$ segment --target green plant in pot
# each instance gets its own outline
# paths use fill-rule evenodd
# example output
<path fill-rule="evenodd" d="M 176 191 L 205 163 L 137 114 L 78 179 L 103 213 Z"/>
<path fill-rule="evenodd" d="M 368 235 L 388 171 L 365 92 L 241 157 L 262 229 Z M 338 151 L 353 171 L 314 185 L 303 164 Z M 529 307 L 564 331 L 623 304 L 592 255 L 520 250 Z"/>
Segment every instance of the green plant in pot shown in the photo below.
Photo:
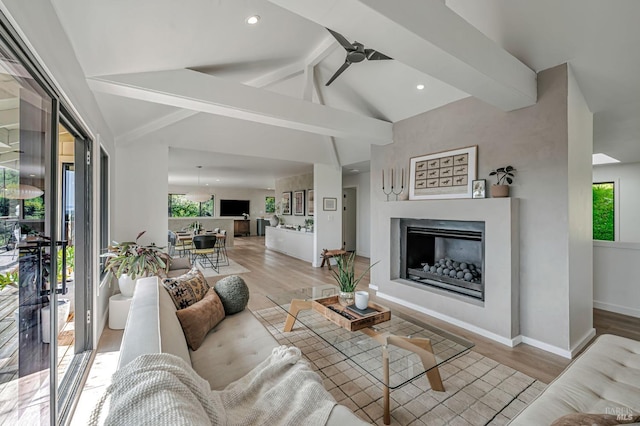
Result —
<path fill-rule="evenodd" d="M 508 197 L 509 195 L 509 184 L 513 184 L 514 173 L 517 170 L 511 166 L 506 166 L 491 171 L 489 176 L 496 176 L 497 182 L 491 186 L 491 195 L 493 198 Z"/>
<path fill-rule="evenodd" d="M 336 261 L 336 268 L 330 269 L 340 289 L 339 300 L 341 305 L 346 306 L 353 304 L 355 297 L 355 291 L 358 284 L 364 276 L 377 262 L 371 265 L 356 279 L 355 276 L 355 252 L 349 255 L 333 257 Z"/>
<path fill-rule="evenodd" d="M 121 294 L 126 297 L 132 297 L 135 287 L 135 280 L 140 277 L 157 274 L 161 270 L 167 271 L 170 258 L 168 254 L 162 251 L 163 247 L 154 246 L 154 244 L 145 246 L 138 244 L 138 240 L 147 231 L 141 231 L 133 242 L 124 242 L 120 243 L 114 242 L 108 248 L 108 252 L 100 256 L 106 257 L 105 266 L 105 270 L 109 273 L 118 278 Z"/>

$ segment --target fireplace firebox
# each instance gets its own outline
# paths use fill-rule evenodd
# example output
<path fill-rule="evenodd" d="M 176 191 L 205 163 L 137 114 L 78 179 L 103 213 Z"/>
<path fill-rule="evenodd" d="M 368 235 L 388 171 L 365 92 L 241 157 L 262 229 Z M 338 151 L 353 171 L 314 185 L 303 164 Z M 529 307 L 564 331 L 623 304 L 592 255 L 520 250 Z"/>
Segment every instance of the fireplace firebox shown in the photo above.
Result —
<path fill-rule="evenodd" d="M 400 219 L 401 233 L 400 249 L 401 254 L 400 277 L 424 285 L 437 288 L 480 300 L 484 300 L 484 238 L 485 222 L 420 219 Z"/>

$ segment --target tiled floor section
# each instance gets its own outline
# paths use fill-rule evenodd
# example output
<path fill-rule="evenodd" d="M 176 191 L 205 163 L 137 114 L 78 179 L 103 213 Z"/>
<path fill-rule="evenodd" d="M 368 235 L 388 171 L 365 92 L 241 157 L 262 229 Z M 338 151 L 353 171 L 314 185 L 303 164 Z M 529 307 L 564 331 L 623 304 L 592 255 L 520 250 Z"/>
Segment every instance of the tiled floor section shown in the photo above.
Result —
<path fill-rule="evenodd" d="M 503 425 L 544 389 L 545 385 L 528 376 L 471 351 L 439 368 L 446 391 L 436 392 L 431 390 L 428 382 L 424 376 L 397 389 L 391 391 L 391 410 L 392 424 L 417 426 L 458 425 Z M 339 403 L 348 407 L 366 421 L 381 425 L 383 412 L 382 384 L 302 325 L 297 324 L 292 332 L 286 333 L 282 332 L 286 315 L 280 308 L 268 308 L 254 313 L 281 344 L 298 346 L 323 379 L 325 386 Z"/>

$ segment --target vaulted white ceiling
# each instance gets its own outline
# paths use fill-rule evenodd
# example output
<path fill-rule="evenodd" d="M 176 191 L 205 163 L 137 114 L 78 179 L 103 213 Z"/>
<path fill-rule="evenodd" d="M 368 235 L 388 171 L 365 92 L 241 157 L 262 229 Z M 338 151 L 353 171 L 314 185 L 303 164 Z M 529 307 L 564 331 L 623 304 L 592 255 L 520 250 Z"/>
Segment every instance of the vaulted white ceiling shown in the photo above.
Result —
<path fill-rule="evenodd" d="M 640 161 L 640 129 L 637 118 L 640 111 L 640 55 L 633 54 L 640 43 L 640 33 L 635 22 L 640 13 L 640 2 L 633 0 L 447 0 L 404 0 L 396 3 L 383 0 L 151 0 L 92 2 L 77 0 L 52 0 L 100 107 L 118 143 L 134 143 L 139 137 L 167 139 L 182 166 L 201 164 L 200 158 L 227 159 L 241 174 L 255 166 L 256 158 L 268 158 L 275 172 L 256 179 L 275 179 L 297 169 L 287 162 L 305 166 L 318 161 L 346 166 L 368 160 L 370 144 L 391 143 L 391 123 L 472 95 L 507 111 L 535 103 L 535 72 L 569 61 L 590 108 L 595 113 L 594 150 L 628 161 Z M 323 29 L 324 25 L 395 59 L 391 61 L 365 61 L 351 65 L 329 88 L 323 85 L 344 62 L 345 50 Z M 262 17 L 257 25 L 249 26 L 244 20 L 254 13 Z M 423 91 L 416 90 L 417 83 L 426 85 Z"/>

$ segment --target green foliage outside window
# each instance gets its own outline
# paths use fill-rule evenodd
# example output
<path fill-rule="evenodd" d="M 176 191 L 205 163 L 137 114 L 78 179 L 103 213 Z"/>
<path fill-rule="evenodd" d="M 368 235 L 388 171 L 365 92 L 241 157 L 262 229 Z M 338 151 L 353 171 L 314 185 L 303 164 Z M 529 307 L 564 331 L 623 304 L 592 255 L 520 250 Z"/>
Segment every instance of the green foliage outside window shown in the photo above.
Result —
<path fill-rule="evenodd" d="M 41 195 L 40 197 L 24 200 L 24 219 L 45 219 L 45 214 L 44 195 Z"/>
<path fill-rule="evenodd" d="M 268 196 L 266 197 L 265 198 L 265 212 L 268 213 L 275 213 L 276 208 L 275 207 L 275 197 L 273 196 Z"/>
<path fill-rule="evenodd" d="M 199 203 L 191 201 L 185 198 L 185 195 L 181 194 L 169 194 L 168 201 L 169 213 L 169 217 L 211 217 L 214 213 L 214 198 L 213 195 L 209 201 Z"/>
<path fill-rule="evenodd" d="M 614 224 L 614 183 L 610 182 L 608 183 L 593 183 L 593 240 L 615 241 Z"/>

